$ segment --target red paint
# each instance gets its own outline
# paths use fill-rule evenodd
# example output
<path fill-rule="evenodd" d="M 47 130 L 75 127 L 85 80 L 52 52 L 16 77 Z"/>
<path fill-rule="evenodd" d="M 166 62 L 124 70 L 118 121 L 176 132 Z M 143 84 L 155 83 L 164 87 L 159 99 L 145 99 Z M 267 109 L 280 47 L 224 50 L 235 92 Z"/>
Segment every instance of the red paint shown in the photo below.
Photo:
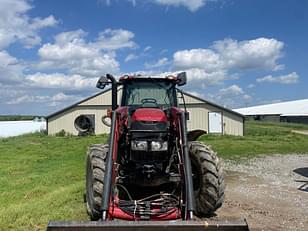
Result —
<path fill-rule="evenodd" d="M 165 113 L 160 109 L 156 108 L 140 108 L 136 110 L 132 116 L 132 121 L 144 121 L 163 122 L 167 122 L 167 117 Z"/>
<path fill-rule="evenodd" d="M 115 129 L 114 146 L 114 151 L 112 154 L 113 160 L 112 173 L 113 171 L 112 178 L 111 187 L 114 186 L 117 173 L 117 169 L 115 165 L 117 159 L 118 151 L 118 141 L 120 134 L 120 125 L 127 122 L 128 107 L 119 107 L 117 110 L 118 115 L 116 121 Z M 144 121 L 167 122 L 167 115 L 160 109 L 154 108 L 138 108 L 134 113 L 132 117 L 132 121 Z M 110 204 L 108 212 L 108 220 L 117 219 L 136 221 L 137 220 L 141 220 L 139 216 L 135 216 L 132 214 L 127 213 L 120 209 L 118 205 L 118 198 L 114 198 L 110 194 Z M 153 216 L 149 219 L 152 221 L 169 220 L 175 220 L 181 218 L 181 210 L 178 208 L 174 208 L 161 215 Z M 173 117 L 172 121 L 178 130 L 178 113 L 180 110 L 176 108 L 172 108 L 171 110 Z M 158 212 L 160 208 L 153 208 L 151 212 Z"/>
<path fill-rule="evenodd" d="M 121 107 L 120 107 L 116 110 L 119 114 L 120 120 L 120 124 L 124 124 L 126 127 L 128 122 L 127 120 L 128 112 L 129 107 L 127 106 L 123 106 Z"/>
<path fill-rule="evenodd" d="M 109 218 L 112 219 L 119 219 L 123 220 L 136 221 L 141 220 L 139 216 L 135 216 L 132 214 L 127 213 L 122 210 L 116 205 L 115 204 L 113 208 L 112 205 L 109 210 Z M 149 219 L 152 221 L 171 220 L 181 219 L 181 214 L 179 209 L 177 208 L 175 208 L 166 213 L 157 216 L 153 216 Z M 155 210 L 156 209 L 151 210 L 154 212 Z"/>
<path fill-rule="evenodd" d="M 121 106 L 119 107 L 118 107 L 116 111 L 120 114 L 122 115 L 123 113 L 123 115 L 128 113 L 128 106 Z"/>

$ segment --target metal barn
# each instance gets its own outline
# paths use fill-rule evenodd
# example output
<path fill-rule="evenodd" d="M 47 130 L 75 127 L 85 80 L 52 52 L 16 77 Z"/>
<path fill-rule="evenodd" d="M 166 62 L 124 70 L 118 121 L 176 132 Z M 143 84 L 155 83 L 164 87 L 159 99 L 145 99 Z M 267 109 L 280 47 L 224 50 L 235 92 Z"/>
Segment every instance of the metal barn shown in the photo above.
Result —
<path fill-rule="evenodd" d="M 302 99 L 300 100 L 289 101 L 270 104 L 255 106 L 243 108 L 235 109 L 238 113 L 245 115 L 247 119 L 260 121 L 281 122 L 300 123 L 304 124 L 308 124 L 308 99 Z"/>
<path fill-rule="evenodd" d="M 241 114 L 193 95 L 185 92 L 183 92 L 187 110 L 190 114 L 190 118 L 188 122 L 188 130 L 193 130 L 200 129 L 204 130 L 208 133 L 226 134 L 231 135 L 242 136 L 244 132 L 244 116 Z M 78 135 L 79 133 L 75 126 L 75 121 L 80 115 L 85 115 L 90 119 L 93 126 L 93 133 L 96 134 L 109 133 L 109 127 L 108 127 L 102 123 L 102 116 L 106 115 L 107 109 L 111 108 L 111 90 L 109 89 L 85 99 L 59 111 L 47 116 L 47 130 L 49 135 L 54 135 L 63 130 L 69 134 Z M 183 100 L 179 99 L 180 106 L 183 107 Z M 119 95 L 118 99 L 120 100 L 121 88 L 118 93 Z"/>

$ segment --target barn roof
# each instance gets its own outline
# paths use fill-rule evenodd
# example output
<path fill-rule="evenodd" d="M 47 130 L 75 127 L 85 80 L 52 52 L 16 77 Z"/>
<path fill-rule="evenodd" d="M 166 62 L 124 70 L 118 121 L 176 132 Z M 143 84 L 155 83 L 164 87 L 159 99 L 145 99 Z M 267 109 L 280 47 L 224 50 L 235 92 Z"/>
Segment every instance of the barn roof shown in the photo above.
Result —
<path fill-rule="evenodd" d="M 51 114 L 45 117 L 48 119 L 57 115 L 68 110 L 77 106 L 89 100 L 106 93 L 109 91 L 111 91 L 111 88 L 108 88 L 108 89 L 86 98 L 78 102 L 60 110 Z M 227 111 L 233 114 L 237 115 L 241 117 L 244 117 L 244 115 L 240 113 L 230 109 L 226 108 L 222 106 L 209 101 L 196 96 L 184 91 L 182 91 L 184 95 L 186 95 L 199 101 L 202 103 L 208 104 L 215 107 L 219 108 L 225 111 Z M 185 103 L 188 105 L 191 103 Z"/>
<path fill-rule="evenodd" d="M 292 116 L 304 116 L 308 115 L 308 99 L 304 99 L 300 100 L 290 101 L 263 105 L 250 107 L 235 109 L 233 110 L 244 115 L 271 115 Z"/>

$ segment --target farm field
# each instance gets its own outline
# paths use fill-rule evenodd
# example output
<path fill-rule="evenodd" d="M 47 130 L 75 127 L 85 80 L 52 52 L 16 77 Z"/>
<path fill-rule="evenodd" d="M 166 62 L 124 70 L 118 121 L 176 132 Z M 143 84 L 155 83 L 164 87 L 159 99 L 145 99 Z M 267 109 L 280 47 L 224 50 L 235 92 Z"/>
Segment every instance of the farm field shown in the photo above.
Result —
<path fill-rule="evenodd" d="M 34 134 L 0 139 L 0 230 L 44 230 L 49 219 L 57 220 L 62 219 L 77 219 L 86 220 L 87 218 L 83 204 L 84 178 L 85 153 L 89 144 L 95 143 L 99 143 L 105 138 L 101 136 L 95 137 L 50 137 L 38 134 Z"/>
<path fill-rule="evenodd" d="M 212 146 L 215 151 L 217 151 L 220 157 L 227 159 L 239 159 L 245 157 L 251 158 L 265 154 L 287 154 L 294 153 L 299 154 L 304 153 L 308 153 L 308 136 L 304 135 L 308 130 L 308 125 L 285 123 L 275 123 L 259 122 L 247 121 L 245 124 L 245 129 L 244 134 L 246 135 L 242 137 L 209 135 L 201 137 L 200 140 Z M 295 133 L 294 131 L 302 132 L 304 134 Z"/>
<path fill-rule="evenodd" d="M 95 143 L 101 143 L 107 141 L 107 136 L 71 137 L 49 137 L 39 133 L 0 139 L 0 230 L 45 230 L 48 220 L 89 220 L 83 203 L 85 155 L 88 145 Z M 251 159 L 258 156 L 264 156 L 270 154 L 308 154 L 308 137 L 304 135 L 293 133 L 292 130 L 308 130 L 308 126 L 299 125 L 246 122 L 246 137 L 218 136 L 213 135 L 201 137 L 201 141 L 210 144 L 226 162 L 231 161 L 240 161 L 244 159 Z M 232 204 L 232 198 L 227 200 Z"/>

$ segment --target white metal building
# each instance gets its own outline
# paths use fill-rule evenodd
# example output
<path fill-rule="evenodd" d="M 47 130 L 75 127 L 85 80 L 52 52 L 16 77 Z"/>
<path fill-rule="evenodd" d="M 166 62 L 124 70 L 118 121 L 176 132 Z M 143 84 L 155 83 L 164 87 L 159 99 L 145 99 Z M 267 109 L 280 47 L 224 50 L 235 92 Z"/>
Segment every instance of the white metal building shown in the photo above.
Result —
<path fill-rule="evenodd" d="M 186 107 L 190 114 L 190 119 L 188 122 L 188 130 L 202 129 L 209 133 L 215 133 L 242 136 L 243 135 L 244 125 L 244 116 L 241 114 L 208 101 L 195 96 L 188 93 L 184 92 Z M 78 135 L 78 132 L 74 125 L 74 121 L 78 116 L 83 115 L 91 116 L 93 118 L 94 128 L 94 133 L 96 134 L 109 133 L 109 128 L 102 123 L 101 119 L 103 115 L 106 115 L 107 109 L 111 108 L 111 90 L 108 89 L 104 91 L 85 99 L 59 111 L 47 116 L 47 129 L 49 135 L 53 135 L 63 130 L 74 135 Z M 183 106 L 181 100 L 179 99 L 180 106 Z M 120 99 L 121 93 L 120 89 L 118 93 Z"/>
<path fill-rule="evenodd" d="M 235 109 L 233 110 L 244 115 L 252 119 L 257 120 L 283 122 L 288 122 L 303 123 L 308 124 L 308 99 L 304 99 L 300 100 L 291 101 L 276 103 L 250 107 Z"/>
<path fill-rule="evenodd" d="M 46 122 L 41 120 L 25 120 L 23 121 L 0 121 L 0 138 L 5 137 L 19 136 L 20 135 L 31 133 L 43 131 L 46 129 Z"/>

